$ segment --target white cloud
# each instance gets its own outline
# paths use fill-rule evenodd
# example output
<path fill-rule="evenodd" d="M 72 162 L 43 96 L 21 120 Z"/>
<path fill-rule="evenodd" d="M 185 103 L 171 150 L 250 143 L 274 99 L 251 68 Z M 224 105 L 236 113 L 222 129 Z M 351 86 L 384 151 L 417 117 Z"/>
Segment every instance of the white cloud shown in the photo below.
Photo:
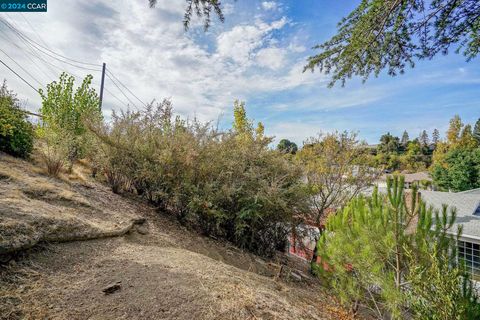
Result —
<path fill-rule="evenodd" d="M 259 50 L 256 56 L 256 61 L 260 66 L 269 68 L 274 70 L 278 70 L 284 67 L 286 60 L 286 56 L 287 52 L 283 49 L 275 47 L 269 47 L 271 48 L 266 48 Z"/>
<path fill-rule="evenodd" d="M 220 56 L 231 59 L 243 66 L 247 66 L 252 60 L 252 55 L 255 50 L 261 48 L 265 43 L 268 35 L 271 31 L 283 28 L 287 22 L 286 17 L 268 24 L 262 21 L 258 21 L 253 25 L 244 25 L 236 26 L 231 30 L 221 33 L 217 38 L 217 51 Z"/>
<path fill-rule="evenodd" d="M 265 1 L 261 3 L 263 9 L 266 10 L 274 10 L 278 8 L 278 4 L 274 1 Z"/>

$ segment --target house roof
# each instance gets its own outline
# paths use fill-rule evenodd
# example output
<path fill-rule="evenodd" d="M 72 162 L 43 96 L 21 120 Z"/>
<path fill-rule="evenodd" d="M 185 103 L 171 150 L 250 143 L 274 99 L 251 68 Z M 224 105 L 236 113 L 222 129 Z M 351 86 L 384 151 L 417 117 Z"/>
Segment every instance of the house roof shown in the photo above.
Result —
<path fill-rule="evenodd" d="M 480 188 L 476 188 L 478 189 L 467 190 L 467 191 L 460 192 L 458 193 L 465 194 L 473 194 L 480 195 Z"/>
<path fill-rule="evenodd" d="M 455 207 L 457 211 L 457 217 L 455 225 L 453 227 L 455 231 L 457 225 L 463 225 L 463 232 L 461 236 L 473 238 L 480 240 L 480 215 L 476 214 L 476 210 L 478 212 L 480 204 L 480 190 L 476 189 L 469 192 L 462 192 L 456 193 L 433 191 L 428 191 L 424 190 L 420 191 L 422 199 L 429 205 L 438 210 L 442 210 L 442 204 L 448 205 L 449 208 Z"/>
<path fill-rule="evenodd" d="M 405 182 L 410 183 L 417 181 L 421 181 L 425 180 L 428 181 L 432 181 L 432 179 L 429 174 L 430 173 L 424 172 L 419 172 L 410 174 L 406 173 L 402 173 L 401 175 L 403 175 L 405 179 Z M 387 176 L 391 176 L 390 174 L 388 175 L 385 174 L 381 176 L 380 180 L 386 181 L 387 180 Z"/>

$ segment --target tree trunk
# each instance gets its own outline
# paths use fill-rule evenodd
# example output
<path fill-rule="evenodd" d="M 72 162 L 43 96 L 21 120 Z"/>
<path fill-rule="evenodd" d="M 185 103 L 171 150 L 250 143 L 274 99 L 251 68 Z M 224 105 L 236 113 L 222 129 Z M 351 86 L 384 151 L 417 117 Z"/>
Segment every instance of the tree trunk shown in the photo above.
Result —
<path fill-rule="evenodd" d="M 316 264 L 318 256 L 318 244 L 319 238 L 315 238 L 315 249 L 314 247 L 312 258 L 310 264 L 310 273 L 313 275 L 315 275 L 315 272 L 314 267 Z"/>

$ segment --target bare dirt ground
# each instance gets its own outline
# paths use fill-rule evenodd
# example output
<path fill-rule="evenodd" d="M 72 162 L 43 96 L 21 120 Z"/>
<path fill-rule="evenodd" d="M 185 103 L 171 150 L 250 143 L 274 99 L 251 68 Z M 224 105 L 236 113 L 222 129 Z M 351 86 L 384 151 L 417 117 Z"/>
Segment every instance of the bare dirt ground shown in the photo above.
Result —
<path fill-rule="evenodd" d="M 46 177 L 35 165 L 0 154 L 0 248 L 3 252 L 4 262 L 0 267 L 0 319 L 224 319 L 350 319 L 314 279 L 304 276 L 301 281 L 290 276 L 290 270 L 299 266 L 281 256 L 273 261 L 267 261 L 238 249 L 225 242 L 204 237 L 181 226 L 174 220 L 142 202 L 113 194 L 106 187 L 87 178 L 79 167 L 74 175 L 54 179 Z M 129 230 L 124 236 L 108 237 L 119 230 L 123 230 L 131 221 L 144 217 L 147 222 Z M 108 236 L 101 239 L 73 241 L 73 235 L 85 240 L 96 235 Z M 280 261 L 288 264 L 279 275 Z M 21 253 L 12 254 L 15 248 L 21 248 Z M 31 250 L 22 250 L 35 245 Z"/>

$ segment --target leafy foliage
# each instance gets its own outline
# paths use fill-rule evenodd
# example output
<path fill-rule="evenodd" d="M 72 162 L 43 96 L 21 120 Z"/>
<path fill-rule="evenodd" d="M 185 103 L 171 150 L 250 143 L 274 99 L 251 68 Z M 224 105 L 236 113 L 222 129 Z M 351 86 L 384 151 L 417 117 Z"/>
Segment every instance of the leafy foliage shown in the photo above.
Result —
<path fill-rule="evenodd" d="M 384 68 L 392 76 L 404 73 L 406 66 L 414 67 L 416 59 L 429 59 L 439 53 L 446 54 L 452 46 L 456 45 L 456 52 L 462 52 L 469 60 L 477 56 L 480 49 L 480 5 L 477 0 L 465 0 L 461 1 L 445 0 L 426 1 L 422 0 L 405 1 L 397 0 L 362 0 L 358 6 L 345 18 L 340 21 L 337 34 L 324 43 L 315 47 L 322 52 L 309 58 L 306 68 L 313 70 L 318 67 L 322 73 L 332 74 L 330 87 L 338 81 L 344 84 L 346 80 L 354 76 L 361 76 L 364 81 L 373 73 L 376 77 Z"/>
<path fill-rule="evenodd" d="M 449 233 L 455 221 L 455 210 L 448 211 L 446 206 L 441 212 L 435 212 L 419 199 L 415 190 L 407 197 L 404 193 L 403 177 L 387 180 L 388 190 L 387 194 L 380 194 L 376 189 L 371 198 L 358 197 L 354 199 L 344 208 L 328 219 L 326 229 L 317 246 L 324 266 L 318 268 L 318 272 L 332 287 L 344 303 L 351 306 L 361 303 L 372 311 L 377 319 L 405 319 L 409 315 L 416 319 L 422 319 L 429 313 L 428 319 L 466 319 L 466 313 L 475 312 L 478 318 L 478 306 L 472 291 L 464 291 L 461 285 L 463 278 L 467 279 L 466 285 L 471 285 L 462 268 L 456 264 L 456 239 L 451 237 Z M 445 283 L 442 283 L 442 272 L 445 272 Z M 435 291 L 436 284 L 442 295 Z M 457 230 L 457 234 L 461 234 L 461 230 Z"/>
<path fill-rule="evenodd" d="M 480 146 L 480 120 L 479 118 L 475 124 L 473 131 L 473 136 L 477 141 Z"/>
<path fill-rule="evenodd" d="M 378 172 L 366 164 L 365 158 L 367 154 L 356 138 L 356 134 L 336 132 L 309 139 L 301 150 L 295 156 L 296 163 L 304 170 L 304 176 L 306 180 L 306 188 L 309 196 L 308 201 L 308 209 L 301 214 L 304 224 L 316 226 L 321 230 L 324 219 L 328 211 L 342 206 L 354 197 L 372 185 L 373 181 L 378 177 Z M 316 262 L 317 257 L 315 250 L 311 261 Z"/>
<path fill-rule="evenodd" d="M 437 143 L 435 151 L 433 155 L 433 163 L 430 169 L 435 185 L 439 188 L 443 190 L 462 191 L 480 187 L 480 143 L 475 137 L 474 132 L 469 124 L 464 124 L 459 116 L 457 115 L 450 120 L 450 125 L 447 134 L 447 141 Z"/>
<path fill-rule="evenodd" d="M 28 122 L 26 115 L 20 108 L 17 98 L 7 87 L 5 81 L 0 88 L 0 151 L 8 153 L 14 156 L 25 158 L 29 156 L 33 148 L 34 132 L 33 128 L 30 122 Z"/>
<path fill-rule="evenodd" d="M 288 154 L 288 153 L 292 154 L 296 154 L 298 150 L 298 146 L 293 142 L 287 139 L 281 139 L 277 146 L 277 150 L 278 150 L 283 153 Z"/>
<path fill-rule="evenodd" d="M 442 189 L 456 191 L 464 191 L 480 187 L 480 148 L 471 149 L 463 148 L 456 148 L 447 152 L 442 162 L 434 164 L 432 168 L 432 176 L 436 184 Z"/>
<path fill-rule="evenodd" d="M 45 143 L 46 147 L 50 151 L 44 153 L 44 158 L 55 153 L 55 158 L 61 159 L 66 158 L 70 164 L 70 169 L 76 160 L 87 155 L 91 149 L 93 142 L 91 132 L 88 130 L 86 122 L 98 123 L 102 120 L 102 116 L 99 106 L 99 99 L 94 89 L 90 88 L 92 77 L 91 75 L 87 76 L 76 90 L 74 90 L 74 77 L 63 73 L 60 77 L 59 82 L 55 81 L 48 85 L 46 94 L 43 90 L 39 90 L 42 100 L 42 105 L 41 112 L 43 116 L 43 120 L 41 125 L 38 129 L 38 133 Z"/>
<path fill-rule="evenodd" d="M 135 192 L 158 206 L 160 210 L 172 213 L 184 224 L 196 228 L 208 235 L 225 238 L 241 247 L 263 255 L 271 255 L 276 250 L 284 247 L 289 226 L 306 201 L 301 182 L 301 171 L 279 153 L 268 148 L 271 138 L 264 137 L 261 125 L 255 129 L 246 115 L 244 104 L 236 101 L 234 111 L 234 129 L 224 132 L 219 131 L 208 124 L 202 124 L 197 121 L 187 122 L 178 117 L 173 118 L 171 102 L 167 100 L 154 106 L 149 106 L 146 111 L 114 114 L 112 126 L 95 129 L 102 142 L 102 168 L 114 190 Z"/>
<path fill-rule="evenodd" d="M 189 28 L 193 14 L 196 14 L 197 17 L 204 19 L 204 27 L 206 31 L 211 23 L 211 16 L 212 10 L 216 15 L 222 23 L 224 21 L 224 17 L 221 6 L 221 2 L 218 0 L 186 0 L 187 4 L 185 12 L 184 17 L 183 23 L 186 30 Z M 158 1 L 159 0 L 149 0 L 149 4 L 151 8 L 155 7 Z"/>

